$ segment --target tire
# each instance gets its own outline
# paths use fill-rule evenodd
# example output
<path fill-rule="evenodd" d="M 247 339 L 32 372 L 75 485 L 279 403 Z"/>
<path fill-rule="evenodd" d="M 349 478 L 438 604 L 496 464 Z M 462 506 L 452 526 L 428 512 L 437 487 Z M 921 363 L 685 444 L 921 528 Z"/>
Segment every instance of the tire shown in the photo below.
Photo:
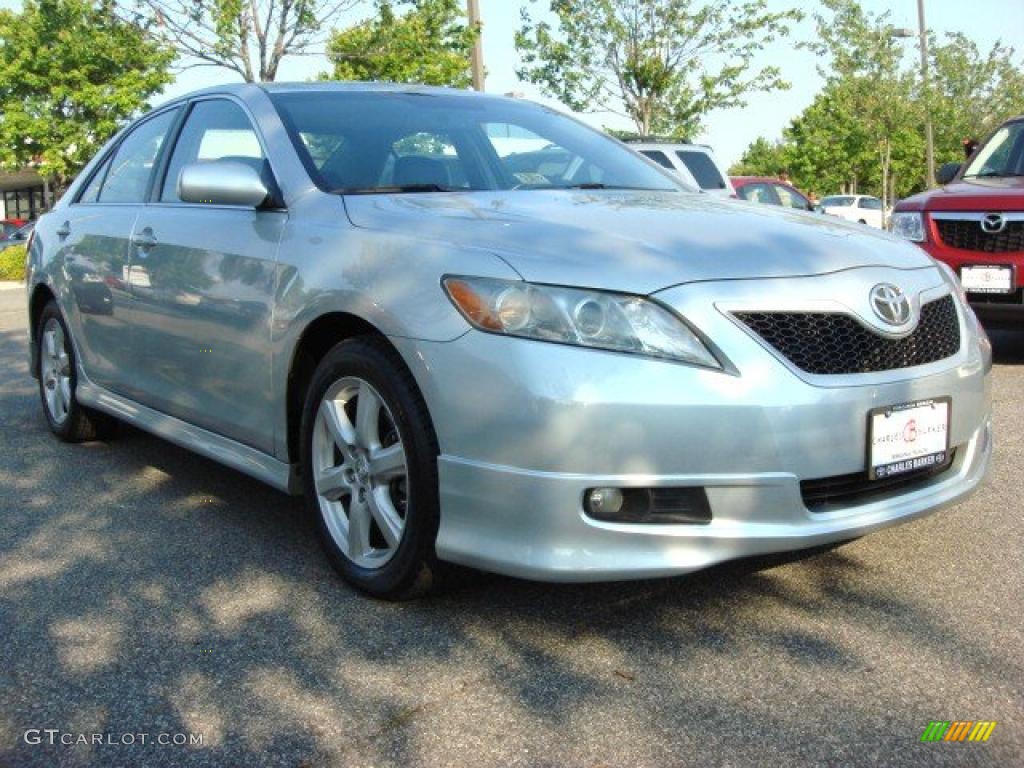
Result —
<path fill-rule="evenodd" d="M 867 224 L 866 220 L 862 219 L 861 219 L 857 222 L 862 225 L 867 225 Z"/>
<path fill-rule="evenodd" d="M 63 441 L 73 443 L 110 438 L 116 431 L 118 422 L 114 418 L 81 405 L 76 399 L 77 375 L 77 362 L 71 337 L 57 304 L 52 298 L 44 307 L 40 316 L 36 340 L 37 351 L 39 391 L 44 413 L 51 431 Z"/>
<path fill-rule="evenodd" d="M 391 600 L 411 599 L 430 591 L 439 572 L 435 549 L 439 518 L 436 436 L 424 401 L 413 378 L 399 357 L 384 341 L 373 337 L 358 337 L 339 343 L 324 356 L 313 374 L 304 405 L 301 430 L 301 462 L 306 505 L 315 522 L 318 537 L 332 565 L 347 582 L 375 597 Z"/>

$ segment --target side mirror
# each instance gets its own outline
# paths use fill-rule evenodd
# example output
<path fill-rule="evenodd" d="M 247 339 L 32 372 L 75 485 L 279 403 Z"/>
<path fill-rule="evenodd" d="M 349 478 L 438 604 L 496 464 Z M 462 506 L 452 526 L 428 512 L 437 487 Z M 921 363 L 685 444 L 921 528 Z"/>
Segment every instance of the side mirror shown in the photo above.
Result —
<path fill-rule="evenodd" d="M 949 184 L 955 177 L 962 166 L 958 163 L 945 163 L 940 167 L 936 173 L 936 181 L 941 185 Z"/>
<path fill-rule="evenodd" d="M 235 160 L 214 160 L 212 161 L 191 163 L 183 167 L 179 175 L 177 187 L 179 198 L 185 202 L 206 204 L 243 206 L 255 208 L 264 204 L 271 193 L 258 171 L 248 164 Z"/>

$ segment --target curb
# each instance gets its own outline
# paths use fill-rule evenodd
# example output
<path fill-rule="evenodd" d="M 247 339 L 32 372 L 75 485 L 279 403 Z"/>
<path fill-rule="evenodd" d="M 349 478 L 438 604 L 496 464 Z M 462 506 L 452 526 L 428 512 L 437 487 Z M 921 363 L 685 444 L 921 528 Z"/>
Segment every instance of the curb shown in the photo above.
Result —
<path fill-rule="evenodd" d="M 0 291 L 19 290 L 25 290 L 25 283 L 21 281 L 0 281 Z"/>

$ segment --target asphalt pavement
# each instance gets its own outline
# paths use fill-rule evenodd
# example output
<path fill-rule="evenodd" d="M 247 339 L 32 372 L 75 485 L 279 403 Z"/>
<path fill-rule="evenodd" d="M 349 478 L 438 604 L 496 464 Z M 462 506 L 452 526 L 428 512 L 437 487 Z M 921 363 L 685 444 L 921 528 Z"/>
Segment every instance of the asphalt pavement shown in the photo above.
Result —
<path fill-rule="evenodd" d="M 114 440 L 70 447 L 49 436 L 27 365 L 23 292 L 0 289 L 0 766 L 581 766 L 1024 766 L 1024 438 L 1024 335 L 996 334 L 995 405 L 996 455 L 989 481 L 971 500 L 933 516 L 826 551 L 737 563 L 672 580 L 596 585 L 545 585 L 467 572 L 444 595 L 406 604 L 378 603 L 353 592 L 327 567 L 299 502 L 159 439 L 128 428 Z M 931 720 L 997 721 L 987 743 L 921 743 L 920 736 Z M 198 735 L 203 744 L 173 744 Z"/>

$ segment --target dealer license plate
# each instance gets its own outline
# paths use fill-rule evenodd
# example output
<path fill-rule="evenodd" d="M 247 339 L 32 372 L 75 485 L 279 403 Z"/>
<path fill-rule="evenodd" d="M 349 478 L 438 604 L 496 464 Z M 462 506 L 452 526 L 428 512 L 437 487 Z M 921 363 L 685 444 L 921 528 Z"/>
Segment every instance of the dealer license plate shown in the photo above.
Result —
<path fill-rule="evenodd" d="M 875 409 L 869 413 L 869 478 L 873 480 L 886 478 L 918 470 L 941 466 L 949 460 L 949 425 L 951 409 L 951 399 L 947 397 Z"/>
<path fill-rule="evenodd" d="M 1014 274 L 1012 266 L 962 266 L 960 276 L 962 286 L 967 293 L 1010 293 L 1014 291 Z"/>

